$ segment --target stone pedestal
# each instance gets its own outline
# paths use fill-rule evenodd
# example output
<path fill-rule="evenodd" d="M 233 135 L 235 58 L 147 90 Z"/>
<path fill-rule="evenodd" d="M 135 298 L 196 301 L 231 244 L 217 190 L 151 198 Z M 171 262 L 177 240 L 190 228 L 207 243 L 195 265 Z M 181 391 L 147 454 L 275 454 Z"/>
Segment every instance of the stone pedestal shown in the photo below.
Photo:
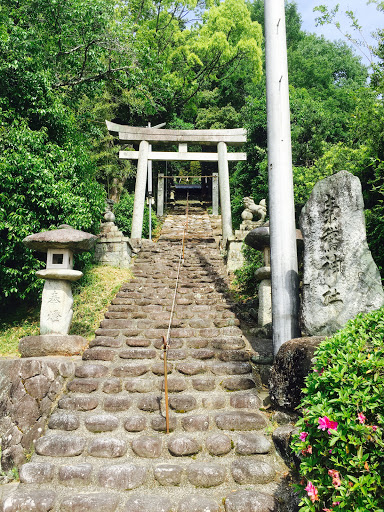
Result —
<path fill-rule="evenodd" d="M 258 318 L 258 325 L 263 326 L 272 323 L 272 306 L 271 283 L 271 278 L 268 279 L 264 279 L 260 282 L 258 292 L 259 301 Z"/>
<path fill-rule="evenodd" d="M 318 337 L 308 337 L 292 339 L 284 343 L 278 352 L 274 363 L 271 369 L 269 380 L 269 390 L 272 401 L 281 408 L 295 411 L 303 396 L 302 390 L 305 386 L 305 380 L 313 365 L 313 358 L 316 350 L 320 344 L 325 338 L 320 336 Z"/>
<path fill-rule="evenodd" d="M 73 298 L 71 284 L 69 281 L 46 279 L 42 294 L 42 302 L 40 316 L 40 332 L 42 335 L 57 334 L 68 334 L 71 323 L 73 314 Z"/>
<path fill-rule="evenodd" d="M 75 335 L 42 335 L 38 336 L 28 336 L 21 339 L 19 343 L 19 350 L 22 358 L 30 357 L 53 356 L 57 356 L 80 355 L 88 345 L 88 341 L 83 337 Z"/>
<path fill-rule="evenodd" d="M 240 229 L 235 231 L 235 236 L 228 238 L 226 247 L 227 251 L 227 255 L 226 262 L 228 272 L 231 273 L 242 268 L 245 261 L 244 256 L 242 251 L 243 243 L 245 238 L 249 232 L 262 224 L 262 222 L 258 222 L 249 220 L 243 220 L 240 226 Z"/>
<path fill-rule="evenodd" d="M 226 265 L 228 273 L 234 273 L 234 271 L 240 269 L 244 264 L 244 257 L 242 252 L 243 240 L 232 237 L 227 240 L 227 248 Z"/>
<path fill-rule="evenodd" d="M 130 242 L 129 238 L 124 236 L 122 232 L 118 229 L 114 222 L 106 222 L 101 224 L 101 230 L 99 238 L 96 244 L 95 253 L 95 259 L 99 264 L 113 266 L 121 268 L 129 268 L 133 251 Z"/>
<path fill-rule="evenodd" d="M 255 249 L 263 252 L 264 266 L 256 270 L 255 275 L 255 279 L 260 282 L 258 293 L 259 299 L 258 323 L 261 327 L 270 324 L 272 321 L 272 292 L 271 269 L 270 236 L 269 227 L 268 223 L 267 223 L 259 227 L 248 232 L 244 240 L 245 244 Z M 300 230 L 296 230 L 296 238 L 298 249 L 302 247 L 302 238 Z"/>

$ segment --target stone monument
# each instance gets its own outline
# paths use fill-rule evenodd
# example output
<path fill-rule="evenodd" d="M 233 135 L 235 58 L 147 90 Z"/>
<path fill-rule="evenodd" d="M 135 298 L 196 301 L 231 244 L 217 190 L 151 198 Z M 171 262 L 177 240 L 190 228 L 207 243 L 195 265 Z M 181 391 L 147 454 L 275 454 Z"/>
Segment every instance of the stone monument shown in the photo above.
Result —
<path fill-rule="evenodd" d="M 319 181 L 315 186 L 310 197 L 301 214 L 300 223 L 304 241 L 304 267 L 302 312 L 303 332 L 310 335 L 330 335 L 344 326 L 347 321 L 361 312 L 367 312 L 381 307 L 384 302 L 384 296 L 379 272 L 367 245 L 364 215 L 364 206 L 360 180 L 347 171 L 340 171 L 339 173 Z"/>
<path fill-rule="evenodd" d="M 73 270 L 73 253 L 78 252 L 90 251 L 96 243 L 97 236 L 74 229 L 67 225 L 61 225 L 59 229 L 30 235 L 22 241 L 27 247 L 40 253 L 47 252 L 47 260 L 46 269 L 37 271 L 35 275 L 45 280 L 42 296 L 40 319 L 40 336 L 28 336 L 19 341 L 19 349 L 22 357 L 30 357 L 52 355 L 70 355 L 77 354 L 86 347 L 87 341 L 80 336 L 68 336 L 73 314 L 72 306 L 73 300 L 71 282 L 80 279 L 83 274 L 79 271 Z"/>

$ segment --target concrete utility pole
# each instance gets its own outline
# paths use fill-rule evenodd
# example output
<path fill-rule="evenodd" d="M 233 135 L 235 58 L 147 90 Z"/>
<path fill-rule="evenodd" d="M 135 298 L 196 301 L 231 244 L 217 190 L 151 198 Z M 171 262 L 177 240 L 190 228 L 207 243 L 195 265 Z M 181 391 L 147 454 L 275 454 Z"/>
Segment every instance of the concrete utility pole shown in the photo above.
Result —
<path fill-rule="evenodd" d="M 298 272 L 293 192 L 292 159 L 287 56 L 286 35 L 284 0 L 264 0 L 265 14 L 266 69 L 267 101 L 268 159 L 269 179 L 270 240 L 271 252 L 272 296 L 273 337 L 275 355 L 283 343 L 299 335 L 298 320 L 299 301 L 298 296 Z"/>

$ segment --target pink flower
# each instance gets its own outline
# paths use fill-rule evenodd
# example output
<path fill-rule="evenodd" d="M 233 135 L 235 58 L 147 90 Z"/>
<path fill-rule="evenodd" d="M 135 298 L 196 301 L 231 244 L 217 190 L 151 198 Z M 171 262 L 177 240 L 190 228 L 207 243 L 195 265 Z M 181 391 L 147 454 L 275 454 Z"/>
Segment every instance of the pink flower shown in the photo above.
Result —
<path fill-rule="evenodd" d="M 312 370 L 320 375 L 322 375 L 323 371 L 324 373 L 324 369 L 323 367 L 320 371 L 315 368 L 316 369 Z"/>
<path fill-rule="evenodd" d="M 336 421 L 331 421 L 328 417 L 324 416 L 323 418 L 318 418 L 319 425 L 318 428 L 319 429 L 324 431 L 327 430 L 328 434 L 332 434 L 331 430 L 337 430 L 338 424 Z"/>
<path fill-rule="evenodd" d="M 358 419 L 360 423 L 360 424 L 364 424 L 366 419 L 365 415 L 362 413 L 358 413 Z"/>
<path fill-rule="evenodd" d="M 309 435 L 308 432 L 301 432 L 299 436 L 299 438 L 301 441 L 305 441 L 308 435 Z"/>
<path fill-rule="evenodd" d="M 309 444 L 307 448 L 302 450 L 302 453 L 303 455 L 312 454 L 312 446 L 310 445 Z"/>
<path fill-rule="evenodd" d="M 376 432 L 378 428 L 379 427 L 375 425 L 374 424 L 371 428 L 373 432 Z"/>
<path fill-rule="evenodd" d="M 312 503 L 319 500 L 317 488 L 313 485 L 311 481 L 310 480 L 305 488 L 305 489 Z"/>
<path fill-rule="evenodd" d="M 332 509 L 325 508 L 324 507 L 323 512 L 331 512 L 334 510 Z"/>
<path fill-rule="evenodd" d="M 330 470 L 332 469 L 328 470 L 328 474 L 332 477 L 332 484 L 333 484 L 335 488 L 337 488 L 341 486 L 341 481 L 339 472 L 335 470 Z"/>
<path fill-rule="evenodd" d="M 336 506 L 340 504 L 339 500 L 338 502 L 334 502 L 332 503 L 332 507 Z"/>

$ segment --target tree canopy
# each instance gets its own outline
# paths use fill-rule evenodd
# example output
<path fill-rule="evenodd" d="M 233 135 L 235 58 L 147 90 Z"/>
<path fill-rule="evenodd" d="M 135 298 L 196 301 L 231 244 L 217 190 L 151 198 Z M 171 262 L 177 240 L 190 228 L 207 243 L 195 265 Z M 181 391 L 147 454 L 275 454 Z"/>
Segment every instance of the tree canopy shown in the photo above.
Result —
<path fill-rule="evenodd" d="M 172 128 L 233 128 L 245 126 L 248 131 L 247 162 L 240 162 L 231 169 L 232 201 L 235 223 L 239 223 L 243 197 L 252 195 L 257 202 L 268 194 L 267 169 L 265 85 L 263 75 L 263 0 L 223 0 L 2 0 L 0 7 L 0 181 L 0 279 L 3 284 L 1 301 L 34 296 L 37 287 L 33 272 L 42 265 L 21 243 L 23 236 L 67 222 L 78 228 L 97 232 L 106 196 L 117 200 L 134 189 L 135 165 L 117 159 L 118 147 L 106 130 L 104 122 L 106 118 L 125 124 L 144 126 L 164 121 Z M 368 210 L 367 217 L 371 246 L 382 267 L 379 245 L 384 237 L 384 224 L 382 220 L 383 180 L 383 108 L 382 91 L 383 33 L 378 32 L 377 63 L 369 85 L 366 67 L 346 43 L 330 41 L 302 30 L 300 14 L 295 3 L 288 1 L 286 11 L 296 209 L 298 214 L 317 179 L 344 168 L 360 176 Z"/>

